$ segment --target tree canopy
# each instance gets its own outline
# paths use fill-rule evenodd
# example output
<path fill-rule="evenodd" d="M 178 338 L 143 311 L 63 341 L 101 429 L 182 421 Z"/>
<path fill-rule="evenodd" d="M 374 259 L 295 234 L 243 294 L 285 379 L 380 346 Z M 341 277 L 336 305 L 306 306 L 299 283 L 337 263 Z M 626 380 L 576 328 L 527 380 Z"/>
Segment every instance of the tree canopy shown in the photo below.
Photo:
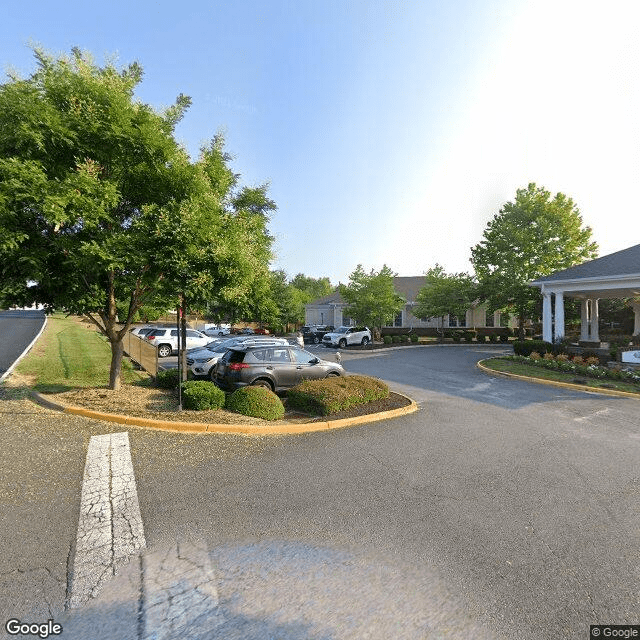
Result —
<path fill-rule="evenodd" d="M 213 298 L 223 301 L 249 300 L 255 282 L 268 276 L 272 240 L 266 230 L 268 215 L 276 206 L 267 196 L 267 187 L 240 187 L 239 177 L 230 170 L 222 138 L 217 136 L 194 163 L 174 138 L 174 129 L 190 105 L 190 99 L 181 94 L 171 107 L 159 112 L 135 99 L 133 92 L 142 79 L 142 69 L 136 62 L 120 70 L 110 63 L 100 68 L 87 53 L 74 49 L 70 57 L 53 57 L 36 48 L 37 69 L 28 79 L 12 76 L 0 89 L 0 305 L 43 303 L 48 310 L 59 309 L 88 316 L 112 344 L 110 388 L 118 388 L 123 337 L 138 310 L 147 302 L 175 307 L 180 292 L 196 307 Z M 127 305 L 126 317 L 118 319 L 118 303 Z"/>
<path fill-rule="evenodd" d="M 351 273 L 348 285 L 339 285 L 340 293 L 348 305 L 344 310 L 344 315 L 354 318 L 358 323 L 366 324 L 379 336 L 382 327 L 392 323 L 397 314 L 401 312 L 406 302 L 394 289 L 393 279 L 396 274 L 385 264 L 379 272 L 372 269 L 369 273 L 365 272 L 362 265 L 358 264 L 355 270 Z"/>
<path fill-rule="evenodd" d="M 583 227 L 581 214 L 572 199 L 559 192 L 554 196 L 543 188 L 531 182 L 527 188 L 517 190 L 515 201 L 506 203 L 488 224 L 484 232 L 482 241 L 472 248 L 471 261 L 475 269 L 481 293 L 492 309 L 508 311 L 518 318 L 520 334 L 523 338 L 525 319 L 533 317 L 539 304 L 540 294 L 539 289 L 528 286 L 529 282 L 558 270 L 564 269 L 597 256 L 597 245 L 591 238 L 592 231 L 589 226 Z"/>
<path fill-rule="evenodd" d="M 444 325 L 444 316 L 464 317 L 466 312 L 475 300 L 477 295 L 476 286 L 471 276 L 465 273 L 458 273 L 446 274 L 442 266 L 437 264 L 425 273 L 425 284 L 416 295 L 417 304 L 412 312 L 419 318 L 441 318 L 441 329 Z"/>

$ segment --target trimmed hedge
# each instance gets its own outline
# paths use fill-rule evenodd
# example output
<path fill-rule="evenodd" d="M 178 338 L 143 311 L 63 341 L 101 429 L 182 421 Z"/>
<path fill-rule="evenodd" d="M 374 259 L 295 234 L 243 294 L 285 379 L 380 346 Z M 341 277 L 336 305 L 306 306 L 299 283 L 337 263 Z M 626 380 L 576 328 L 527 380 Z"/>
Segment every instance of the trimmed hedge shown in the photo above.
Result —
<path fill-rule="evenodd" d="M 328 378 L 321 380 L 305 381 L 289 390 L 287 395 L 289 407 L 306 412 L 321 415 L 329 415 L 354 406 L 389 397 L 389 388 L 384 382 L 372 377 L 356 375 Z"/>
<path fill-rule="evenodd" d="M 183 404 L 185 409 L 196 410 L 209 410 L 222 408 L 225 404 L 225 393 L 210 381 L 187 381 L 182 383 L 181 387 Z"/>
<path fill-rule="evenodd" d="M 383 343 L 386 344 L 391 344 L 392 342 L 392 337 L 388 335 L 385 335 L 383 338 Z"/>
<path fill-rule="evenodd" d="M 155 382 L 155 386 L 166 389 L 170 389 L 178 387 L 179 380 L 178 369 L 168 369 L 166 370 L 158 371 Z"/>
<path fill-rule="evenodd" d="M 554 344 L 540 340 L 527 340 L 523 341 L 517 340 L 513 342 L 514 353 L 517 355 L 528 356 L 534 351 L 540 354 L 549 353 L 554 353 Z"/>
<path fill-rule="evenodd" d="M 267 420 L 275 420 L 282 419 L 285 413 L 285 409 L 283 404 L 279 397 L 273 392 L 265 387 L 255 386 L 248 386 L 238 389 L 228 396 L 226 402 L 226 408 L 232 411 L 248 416 L 260 418 Z"/>
<path fill-rule="evenodd" d="M 411 334 L 410 338 L 412 343 L 417 343 L 419 342 L 419 338 L 417 334 Z"/>

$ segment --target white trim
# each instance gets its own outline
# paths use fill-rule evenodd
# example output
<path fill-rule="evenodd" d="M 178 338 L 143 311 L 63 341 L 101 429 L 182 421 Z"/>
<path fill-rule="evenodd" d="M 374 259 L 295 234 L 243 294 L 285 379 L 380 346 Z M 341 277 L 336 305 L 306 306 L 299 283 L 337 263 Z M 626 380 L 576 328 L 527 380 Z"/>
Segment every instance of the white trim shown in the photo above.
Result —
<path fill-rule="evenodd" d="M 43 324 L 39 332 L 27 347 L 17 359 L 13 363 L 0 377 L 0 382 L 2 382 L 6 377 L 10 375 L 13 370 L 20 361 L 29 351 L 35 343 L 39 338 L 44 330 L 47 324 L 47 317 L 45 314 Z"/>

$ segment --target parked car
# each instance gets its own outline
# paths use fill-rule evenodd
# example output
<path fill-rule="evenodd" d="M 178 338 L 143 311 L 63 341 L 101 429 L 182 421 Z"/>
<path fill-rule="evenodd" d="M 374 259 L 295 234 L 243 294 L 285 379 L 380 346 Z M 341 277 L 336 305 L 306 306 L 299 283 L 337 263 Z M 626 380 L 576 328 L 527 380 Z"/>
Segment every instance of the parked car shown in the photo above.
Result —
<path fill-rule="evenodd" d="M 235 347 L 253 345 L 277 345 L 288 344 L 286 339 L 267 336 L 249 336 L 243 337 L 228 338 L 218 341 L 212 342 L 204 348 L 191 351 L 187 353 L 187 363 L 195 377 L 209 376 L 213 381 L 213 369 L 219 360 L 226 352 L 230 348 Z"/>
<path fill-rule="evenodd" d="M 366 327 L 358 327 L 342 326 L 333 332 L 328 333 L 323 336 L 322 343 L 328 347 L 336 346 L 343 348 L 349 345 L 365 345 L 369 343 L 372 337 L 370 330 Z"/>
<path fill-rule="evenodd" d="M 143 338 L 158 327 L 154 326 L 137 326 L 130 329 L 130 332 L 140 338 Z"/>
<path fill-rule="evenodd" d="M 305 342 L 310 342 L 314 344 L 319 344 L 322 340 L 325 334 L 333 331 L 335 327 L 328 325 L 307 325 L 302 327 L 301 331 Z"/>
<path fill-rule="evenodd" d="M 212 337 L 217 336 L 223 336 L 228 335 L 232 332 L 229 326 L 215 325 L 217 326 L 212 326 L 205 328 L 203 332 L 204 334 Z"/>
<path fill-rule="evenodd" d="M 289 345 L 254 345 L 252 346 L 234 347 L 226 352 L 216 366 L 213 379 L 222 388 L 231 390 L 250 385 L 266 387 L 274 391 L 290 388 L 298 384 L 304 379 L 317 379 L 345 375 L 344 368 L 339 364 L 319 359 L 313 354 L 300 348 Z"/>
<path fill-rule="evenodd" d="M 239 332 L 240 335 L 252 335 L 256 333 L 253 328 L 248 327 L 242 328 Z"/>
<path fill-rule="evenodd" d="M 157 346 L 159 357 L 166 357 L 177 351 L 178 347 L 178 328 L 156 328 L 145 337 L 148 341 Z M 192 329 L 186 329 L 186 348 L 203 347 L 211 342 L 211 338 L 200 332 Z"/>

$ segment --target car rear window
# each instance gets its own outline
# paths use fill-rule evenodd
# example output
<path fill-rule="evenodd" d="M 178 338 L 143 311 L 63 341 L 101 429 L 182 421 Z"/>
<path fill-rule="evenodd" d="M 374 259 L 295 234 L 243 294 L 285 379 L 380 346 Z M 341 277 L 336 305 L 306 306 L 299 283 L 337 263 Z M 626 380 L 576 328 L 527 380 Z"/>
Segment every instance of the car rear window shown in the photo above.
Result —
<path fill-rule="evenodd" d="M 224 358 L 226 362 L 231 363 L 239 363 L 243 362 L 245 356 L 245 352 L 243 351 L 229 350 Z"/>

